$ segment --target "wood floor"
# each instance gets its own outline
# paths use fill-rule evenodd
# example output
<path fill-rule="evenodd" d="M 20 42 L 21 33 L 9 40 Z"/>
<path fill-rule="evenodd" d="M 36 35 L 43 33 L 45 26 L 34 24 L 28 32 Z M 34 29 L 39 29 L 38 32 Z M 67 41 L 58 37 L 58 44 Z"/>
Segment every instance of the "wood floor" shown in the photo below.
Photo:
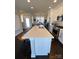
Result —
<path fill-rule="evenodd" d="M 63 45 L 57 40 L 59 39 L 53 39 L 52 42 L 51 49 L 51 53 L 47 56 L 38 56 L 34 59 L 63 59 Z M 22 39 L 20 37 L 26 32 L 19 34 L 19 36 L 16 36 L 15 41 L 15 59 L 31 59 L 31 53 L 30 52 L 26 54 L 26 49 L 27 49 L 24 44 L 24 41 L 19 40 Z M 33 58 L 32 57 L 32 59 L 33 59 Z"/>

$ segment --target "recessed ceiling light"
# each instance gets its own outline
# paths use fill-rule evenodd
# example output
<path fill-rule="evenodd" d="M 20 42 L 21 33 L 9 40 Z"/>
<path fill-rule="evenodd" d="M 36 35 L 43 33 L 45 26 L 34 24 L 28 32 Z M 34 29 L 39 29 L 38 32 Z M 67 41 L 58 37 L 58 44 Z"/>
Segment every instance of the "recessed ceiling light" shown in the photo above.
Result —
<path fill-rule="evenodd" d="M 49 10 L 51 8 L 49 5 Z"/>
<path fill-rule="evenodd" d="M 32 9 L 34 9 L 34 7 L 29 7 Z"/>
<path fill-rule="evenodd" d="M 29 0 L 27 0 L 27 2 L 32 2 Z"/>
<path fill-rule="evenodd" d="M 56 1 L 58 0 L 54 0 L 54 3 L 58 2 Z"/>

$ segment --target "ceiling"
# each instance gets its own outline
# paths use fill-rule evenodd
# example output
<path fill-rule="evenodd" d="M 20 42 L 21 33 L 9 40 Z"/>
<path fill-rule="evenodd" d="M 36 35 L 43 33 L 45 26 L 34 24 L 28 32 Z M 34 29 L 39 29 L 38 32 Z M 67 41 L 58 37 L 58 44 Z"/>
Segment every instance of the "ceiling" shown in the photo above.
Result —
<path fill-rule="evenodd" d="M 56 3 L 52 2 L 55 0 L 31 0 L 30 4 L 29 2 L 28 4 L 27 0 L 15 0 L 15 10 L 21 11 L 25 11 L 30 13 L 43 12 L 47 12 L 49 10 L 49 6 L 52 6 L 50 7 L 54 8 L 62 2 L 64 0 L 57 0 L 57 2 Z M 32 5 L 34 7 L 35 8 L 31 9 Z"/>

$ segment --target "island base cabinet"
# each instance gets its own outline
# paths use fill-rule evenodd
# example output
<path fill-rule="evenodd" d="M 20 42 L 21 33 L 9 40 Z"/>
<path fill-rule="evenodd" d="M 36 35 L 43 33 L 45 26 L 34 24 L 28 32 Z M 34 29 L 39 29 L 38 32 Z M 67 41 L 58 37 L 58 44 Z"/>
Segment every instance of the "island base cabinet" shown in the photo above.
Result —
<path fill-rule="evenodd" d="M 51 38 L 37 38 L 31 39 L 33 38 L 30 39 L 31 43 L 31 57 L 33 58 L 37 56 L 48 55 L 50 53 L 51 45 Z"/>

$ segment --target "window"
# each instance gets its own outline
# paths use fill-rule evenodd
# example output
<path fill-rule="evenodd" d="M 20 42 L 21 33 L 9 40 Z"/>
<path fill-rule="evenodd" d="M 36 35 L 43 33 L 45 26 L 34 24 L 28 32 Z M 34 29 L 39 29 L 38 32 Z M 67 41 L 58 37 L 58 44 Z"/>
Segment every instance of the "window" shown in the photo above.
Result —
<path fill-rule="evenodd" d="M 26 26 L 29 27 L 30 27 L 30 22 L 29 18 L 26 18 Z"/>
<path fill-rule="evenodd" d="M 21 14 L 20 18 L 21 16 L 21 22 L 23 22 L 23 14 Z"/>
<path fill-rule="evenodd" d="M 37 23 L 42 22 L 40 23 L 44 23 L 44 17 L 40 16 L 37 16 L 36 19 Z"/>

